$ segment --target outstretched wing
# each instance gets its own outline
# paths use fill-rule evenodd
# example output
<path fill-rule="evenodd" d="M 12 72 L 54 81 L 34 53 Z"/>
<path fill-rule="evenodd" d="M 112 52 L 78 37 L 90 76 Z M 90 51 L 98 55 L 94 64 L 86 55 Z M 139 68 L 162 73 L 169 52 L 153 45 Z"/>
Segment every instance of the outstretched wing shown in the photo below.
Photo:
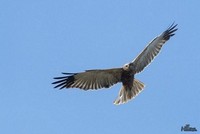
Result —
<path fill-rule="evenodd" d="M 86 90 L 90 89 L 94 89 L 107 88 L 111 86 L 116 83 L 121 81 L 121 78 L 122 68 L 114 68 L 114 69 L 96 70 L 88 70 L 84 72 L 78 73 L 62 73 L 68 76 L 60 77 L 53 78 L 59 80 L 52 83 L 52 84 L 56 84 L 55 88 L 59 88 L 58 87 L 61 89 L 66 88 L 78 88 Z"/>
<path fill-rule="evenodd" d="M 176 29 L 177 24 L 175 25 L 174 26 L 174 22 L 169 28 L 160 35 L 153 39 L 139 55 L 134 59 L 131 63 L 133 68 L 132 69 L 134 74 L 137 73 L 141 72 L 157 55 L 160 51 L 165 42 L 169 40 L 170 38 L 171 37 L 176 34 L 173 32 L 177 31 L 177 27 Z"/>

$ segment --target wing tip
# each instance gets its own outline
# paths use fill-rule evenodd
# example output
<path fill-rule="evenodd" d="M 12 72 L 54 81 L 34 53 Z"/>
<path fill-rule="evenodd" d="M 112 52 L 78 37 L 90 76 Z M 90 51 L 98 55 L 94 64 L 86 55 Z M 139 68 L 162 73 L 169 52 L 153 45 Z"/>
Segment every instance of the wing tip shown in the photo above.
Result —
<path fill-rule="evenodd" d="M 175 35 L 175 31 L 179 30 L 178 29 L 177 26 L 179 25 L 174 23 L 176 22 L 173 22 L 167 29 L 164 33 L 163 37 L 164 37 L 165 40 L 169 40 L 170 38 L 171 37 Z"/>
<path fill-rule="evenodd" d="M 56 77 L 52 78 L 57 80 L 56 81 L 51 83 L 52 84 L 54 85 L 55 84 L 54 88 L 59 88 L 60 90 L 64 88 L 69 88 L 74 82 L 74 75 L 76 75 L 76 73 L 61 73 L 68 76 Z"/>

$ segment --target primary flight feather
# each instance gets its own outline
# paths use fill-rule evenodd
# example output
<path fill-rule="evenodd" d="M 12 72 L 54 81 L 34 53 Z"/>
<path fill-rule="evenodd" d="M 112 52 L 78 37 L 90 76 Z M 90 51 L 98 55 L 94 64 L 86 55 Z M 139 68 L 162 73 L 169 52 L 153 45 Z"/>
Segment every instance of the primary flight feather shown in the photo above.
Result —
<path fill-rule="evenodd" d="M 127 64 L 120 68 L 105 69 L 91 70 L 86 70 L 85 72 L 75 73 L 62 73 L 66 76 L 60 77 L 55 77 L 56 81 L 51 84 L 56 84 L 55 88 L 61 88 L 59 89 L 68 88 L 79 88 L 85 90 L 93 89 L 108 88 L 115 84 L 119 82 L 122 82 L 122 86 L 119 92 L 119 94 L 117 98 L 114 102 L 116 105 L 125 103 L 137 96 L 144 88 L 144 84 L 138 80 L 134 78 L 134 74 L 141 72 L 146 66 L 150 64 L 150 63 L 160 51 L 165 42 L 167 41 L 175 34 L 177 24 L 172 24 L 169 28 L 162 33 L 151 41 L 139 55 L 131 62 Z"/>

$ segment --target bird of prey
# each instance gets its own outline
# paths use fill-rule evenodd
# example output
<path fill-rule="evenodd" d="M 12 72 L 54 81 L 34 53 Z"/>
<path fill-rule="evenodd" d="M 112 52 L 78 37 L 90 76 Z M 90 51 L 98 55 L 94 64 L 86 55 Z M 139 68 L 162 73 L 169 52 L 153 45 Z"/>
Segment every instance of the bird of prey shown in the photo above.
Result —
<path fill-rule="evenodd" d="M 56 81 L 51 84 L 55 84 L 57 85 L 53 88 L 61 88 L 59 89 L 68 88 L 79 88 L 85 90 L 93 89 L 108 88 L 117 83 L 120 82 L 122 83 L 122 86 L 119 92 L 118 96 L 114 102 L 117 105 L 125 103 L 136 97 L 144 88 L 145 86 L 142 82 L 134 78 L 135 74 L 139 73 L 140 72 L 157 56 L 165 42 L 169 40 L 174 34 L 175 36 L 175 31 L 177 31 L 177 24 L 173 24 L 168 27 L 165 31 L 158 36 L 153 39 L 137 57 L 132 61 L 119 68 L 103 69 L 86 70 L 85 72 L 75 73 L 62 73 L 65 75 L 61 77 L 55 77 Z"/>

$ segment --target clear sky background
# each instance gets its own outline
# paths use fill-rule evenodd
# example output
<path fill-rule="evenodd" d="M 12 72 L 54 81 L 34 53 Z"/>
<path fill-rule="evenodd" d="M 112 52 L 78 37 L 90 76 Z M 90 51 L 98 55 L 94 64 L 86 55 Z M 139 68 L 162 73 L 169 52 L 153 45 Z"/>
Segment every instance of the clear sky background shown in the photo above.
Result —
<path fill-rule="evenodd" d="M 0 0 L 0 7 L 0 96 L 0 134 L 128 134 L 147 134 L 151 133 L 156 134 L 177 134 L 181 133 L 180 128 L 187 123 L 196 128 L 200 131 L 200 52 L 199 54 L 200 46 L 199 40 L 200 36 L 200 1 L 194 1 L 168 0 L 166 1 L 150 0 L 95 0 Z M 104 89 L 96 91 L 84 91 L 77 89 L 70 89 L 60 90 L 54 89 L 52 84 L 54 76 L 62 76 L 60 72 L 80 72 L 89 69 L 100 69 L 105 68 L 120 67 L 134 59 L 154 37 L 158 35 L 166 29 L 174 20 L 178 25 L 178 30 L 175 35 L 166 43 L 158 57 L 141 73 L 135 77 L 146 84 L 145 90 L 133 100 L 126 104 L 118 106 L 112 104 L 117 95 L 121 86 L 120 83 L 108 89 Z"/>

